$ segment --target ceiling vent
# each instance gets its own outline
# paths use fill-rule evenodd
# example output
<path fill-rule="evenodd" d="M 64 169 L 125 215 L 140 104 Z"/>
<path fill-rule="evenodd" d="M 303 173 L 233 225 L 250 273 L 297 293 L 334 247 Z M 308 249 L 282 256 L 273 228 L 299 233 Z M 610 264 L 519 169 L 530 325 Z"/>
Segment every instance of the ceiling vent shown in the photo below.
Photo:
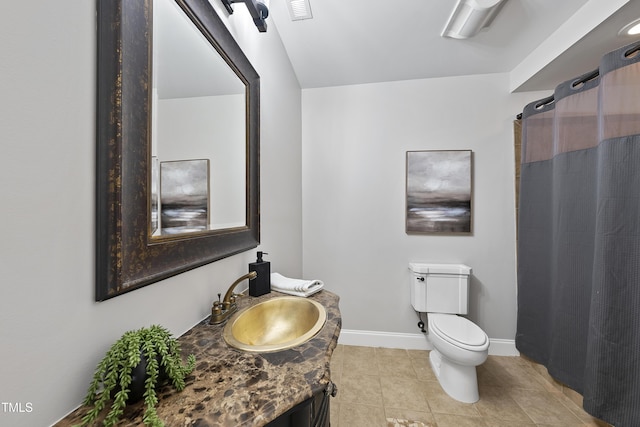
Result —
<path fill-rule="evenodd" d="M 292 20 L 300 20 L 309 19 L 313 18 L 310 5 L 309 0 L 288 0 L 286 1 L 289 11 Z"/>

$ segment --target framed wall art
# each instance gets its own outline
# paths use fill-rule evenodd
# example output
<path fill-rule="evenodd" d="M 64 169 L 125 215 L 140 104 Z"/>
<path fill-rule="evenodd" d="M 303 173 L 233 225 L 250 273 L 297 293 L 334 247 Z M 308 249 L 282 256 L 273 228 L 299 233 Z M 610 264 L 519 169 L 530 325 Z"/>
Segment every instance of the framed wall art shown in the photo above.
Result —
<path fill-rule="evenodd" d="M 431 150 L 429 151 L 407 151 L 406 158 L 406 233 L 471 233 L 472 219 L 472 150 Z"/>

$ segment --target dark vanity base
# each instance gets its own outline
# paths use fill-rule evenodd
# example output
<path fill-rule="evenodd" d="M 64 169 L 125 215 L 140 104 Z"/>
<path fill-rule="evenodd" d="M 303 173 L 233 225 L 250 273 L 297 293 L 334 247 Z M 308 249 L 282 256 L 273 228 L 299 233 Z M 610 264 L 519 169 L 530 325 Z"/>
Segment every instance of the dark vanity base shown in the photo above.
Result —
<path fill-rule="evenodd" d="M 335 396 L 334 385 L 330 382 L 324 392 L 318 393 L 314 396 L 299 404 L 282 415 L 275 420 L 267 424 L 266 427 L 330 427 L 330 400 L 331 396 Z"/>

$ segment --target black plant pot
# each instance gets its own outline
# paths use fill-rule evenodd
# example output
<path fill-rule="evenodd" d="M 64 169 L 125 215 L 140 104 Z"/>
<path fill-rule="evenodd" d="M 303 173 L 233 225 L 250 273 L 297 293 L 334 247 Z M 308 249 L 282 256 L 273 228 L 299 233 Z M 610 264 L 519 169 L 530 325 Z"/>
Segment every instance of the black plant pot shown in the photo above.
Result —
<path fill-rule="evenodd" d="M 131 371 L 131 382 L 129 386 L 129 393 L 125 404 L 129 405 L 137 402 L 143 399 L 145 391 L 145 383 L 148 376 L 146 372 L 147 366 L 147 359 L 144 353 L 141 350 L 141 360 Z M 160 356 L 157 356 L 159 374 L 156 384 L 156 388 L 165 382 L 168 377 L 163 366 L 161 364 L 161 360 Z M 111 393 L 112 400 L 115 397 L 116 393 L 120 391 L 120 387 L 118 384 Z"/>
<path fill-rule="evenodd" d="M 144 354 L 141 354 L 141 360 L 139 364 L 131 370 L 131 383 L 129 387 L 130 390 L 127 401 L 127 404 L 131 404 L 136 402 L 142 399 L 144 395 L 145 389 L 145 382 L 147 378 L 146 370 L 147 366 L 147 360 Z"/>

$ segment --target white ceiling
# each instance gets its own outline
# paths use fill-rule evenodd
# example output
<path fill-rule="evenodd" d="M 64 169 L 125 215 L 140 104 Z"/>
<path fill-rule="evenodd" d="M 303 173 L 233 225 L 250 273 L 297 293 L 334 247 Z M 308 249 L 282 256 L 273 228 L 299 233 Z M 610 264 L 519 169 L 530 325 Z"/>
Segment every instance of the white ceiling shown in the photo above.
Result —
<path fill-rule="evenodd" d="M 620 28 L 640 15 L 640 0 L 508 0 L 489 29 L 472 38 L 464 40 L 442 38 L 440 34 L 457 0 L 310 0 L 313 16 L 311 20 L 291 21 L 285 0 L 270 0 L 269 31 L 278 30 L 302 88 L 311 88 L 413 79 L 492 73 L 511 73 L 513 90 L 547 90 L 566 80 L 595 69 L 604 53 L 637 40 L 616 35 Z"/>

